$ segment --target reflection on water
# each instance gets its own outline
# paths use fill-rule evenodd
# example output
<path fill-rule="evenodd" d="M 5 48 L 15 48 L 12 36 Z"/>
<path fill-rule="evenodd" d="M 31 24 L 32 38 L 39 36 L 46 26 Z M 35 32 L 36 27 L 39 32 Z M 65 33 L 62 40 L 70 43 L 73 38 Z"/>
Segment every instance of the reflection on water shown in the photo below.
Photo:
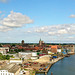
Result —
<path fill-rule="evenodd" d="M 51 75 L 51 72 L 53 72 L 53 75 L 75 75 L 75 55 L 71 55 L 70 57 L 66 57 L 63 59 L 54 64 L 49 71 L 47 75 Z M 38 75 L 45 75 L 43 74 L 35 74 Z"/>

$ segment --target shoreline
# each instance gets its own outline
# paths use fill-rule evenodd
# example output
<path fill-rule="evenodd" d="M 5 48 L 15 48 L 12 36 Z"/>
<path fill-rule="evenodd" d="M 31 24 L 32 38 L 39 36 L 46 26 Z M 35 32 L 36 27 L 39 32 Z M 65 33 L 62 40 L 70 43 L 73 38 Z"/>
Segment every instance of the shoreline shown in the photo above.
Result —
<path fill-rule="evenodd" d="M 35 75 L 36 75 L 36 73 L 45 73 L 45 75 L 47 75 L 47 74 L 49 70 L 52 66 L 54 64 L 60 60 L 64 58 L 65 57 L 60 57 L 56 59 L 52 62 L 48 62 L 49 64 L 48 65 L 48 69 L 47 67 L 46 71 L 36 71 L 36 72 Z"/>
<path fill-rule="evenodd" d="M 47 74 L 49 70 L 52 66 L 52 65 L 56 63 L 60 60 L 65 58 L 67 56 L 62 56 L 64 57 L 60 57 L 56 59 L 52 62 L 48 62 L 49 64 L 47 69 L 45 70 L 47 71 L 36 71 L 35 74 L 36 75 L 36 73 L 44 73 L 46 75 L 47 75 Z M 75 53 L 69 53 L 69 55 L 74 55 Z"/>

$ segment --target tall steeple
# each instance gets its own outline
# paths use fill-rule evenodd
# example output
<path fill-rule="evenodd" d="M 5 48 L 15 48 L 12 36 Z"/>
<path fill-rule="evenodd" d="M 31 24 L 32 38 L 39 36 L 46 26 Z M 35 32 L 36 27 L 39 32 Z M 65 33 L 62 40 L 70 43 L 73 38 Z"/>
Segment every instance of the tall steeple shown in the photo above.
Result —
<path fill-rule="evenodd" d="M 38 41 L 41 41 L 41 37 L 40 40 Z"/>
<path fill-rule="evenodd" d="M 40 47 L 42 45 L 42 41 L 40 37 L 39 43 Z"/>

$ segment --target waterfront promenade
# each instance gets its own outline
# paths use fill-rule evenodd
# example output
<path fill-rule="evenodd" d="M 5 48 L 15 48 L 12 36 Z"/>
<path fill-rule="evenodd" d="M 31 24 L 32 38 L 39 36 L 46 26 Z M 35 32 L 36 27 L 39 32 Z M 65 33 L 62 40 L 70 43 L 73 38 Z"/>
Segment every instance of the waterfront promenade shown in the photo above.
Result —
<path fill-rule="evenodd" d="M 47 75 L 48 72 L 52 65 L 58 61 L 64 58 L 65 57 L 61 57 L 57 58 L 52 60 L 53 61 L 48 62 L 48 66 L 45 71 L 41 70 L 42 71 L 35 71 L 38 73 L 45 73 L 45 75 Z"/>

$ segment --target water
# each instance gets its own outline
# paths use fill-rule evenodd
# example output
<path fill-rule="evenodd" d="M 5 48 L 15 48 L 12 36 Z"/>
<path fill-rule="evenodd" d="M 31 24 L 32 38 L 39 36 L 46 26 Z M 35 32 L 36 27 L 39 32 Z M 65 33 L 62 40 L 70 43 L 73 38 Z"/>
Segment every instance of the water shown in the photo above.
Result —
<path fill-rule="evenodd" d="M 66 57 L 63 59 L 54 64 L 49 71 L 47 75 L 51 75 L 51 72 L 53 72 L 53 75 L 75 75 L 75 55 L 71 55 L 70 57 Z M 42 73 L 40 73 L 42 74 L 39 73 L 35 75 L 46 75 Z"/>

